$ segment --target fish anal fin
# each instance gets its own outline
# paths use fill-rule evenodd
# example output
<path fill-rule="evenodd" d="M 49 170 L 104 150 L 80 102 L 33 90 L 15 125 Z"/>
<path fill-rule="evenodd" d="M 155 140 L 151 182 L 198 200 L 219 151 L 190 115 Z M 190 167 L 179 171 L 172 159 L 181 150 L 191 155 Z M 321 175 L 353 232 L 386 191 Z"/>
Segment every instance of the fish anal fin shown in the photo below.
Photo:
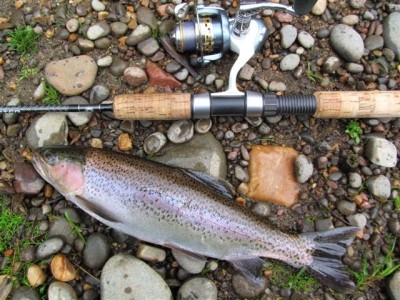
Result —
<path fill-rule="evenodd" d="M 212 176 L 205 173 L 188 169 L 181 169 L 183 173 L 184 173 L 189 176 L 201 183 L 216 191 L 224 196 L 229 199 L 233 199 L 235 196 L 235 191 L 233 187 L 230 183 L 225 180 L 218 178 Z"/>
<path fill-rule="evenodd" d="M 255 257 L 253 258 L 246 259 L 240 260 L 229 260 L 229 261 L 241 274 L 242 275 L 252 283 L 253 283 L 258 286 L 262 286 L 265 284 L 265 280 L 262 275 L 262 271 L 264 264 L 265 263 L 263 259 L 259 257 Z"/>
<path fill-rule="evenodd" d="M 182 267 L 185 267 L 184 264 L 183 260 L 187 261 L 188 260 L 194 260 L 205 264 L 207 261 L 207 260 L 204 256 L 190 252 L 185 250 L 179 249 L 175 247 L 168 246 L 166 247 L 170 248 L 174 257 L 177 261 Z"/>
<path fill-rule="evenodd" d="M 76 204 L 81 207 L 84 211 L 90 214 L 93 214 L 109 222 L 115 223 L 119 223 L 119 222 L 115 217 L 111 215 L 110 211 L 107 210 L 102 207 L 97 206 L 93 204 L 85 198 L 81 196 L 77 195 L 75 196 L 76 200 Z"/>

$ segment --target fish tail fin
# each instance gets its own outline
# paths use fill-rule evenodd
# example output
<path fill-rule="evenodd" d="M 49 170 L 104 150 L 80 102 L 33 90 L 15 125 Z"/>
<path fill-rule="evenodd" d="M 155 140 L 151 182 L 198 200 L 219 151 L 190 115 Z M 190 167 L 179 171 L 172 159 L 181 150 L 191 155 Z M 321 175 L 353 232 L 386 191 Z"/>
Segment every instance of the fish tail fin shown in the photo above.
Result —
<path fill-rule="evenodd" d="M 312 240 L 315 244 L 315 249 L 312 255 L 313 260 L 308 267 L 312 274 L 320 280 L 325 285 L 341 291 L 348 292 L 354 289 L 355 285 L 341 260 L 346 251 L 346 247 L 351 244 L 354 239 L 355 235 L 360 229 L 356 227 L 343 227 L 321 232 L 310 233 L 302 234 Z"/>

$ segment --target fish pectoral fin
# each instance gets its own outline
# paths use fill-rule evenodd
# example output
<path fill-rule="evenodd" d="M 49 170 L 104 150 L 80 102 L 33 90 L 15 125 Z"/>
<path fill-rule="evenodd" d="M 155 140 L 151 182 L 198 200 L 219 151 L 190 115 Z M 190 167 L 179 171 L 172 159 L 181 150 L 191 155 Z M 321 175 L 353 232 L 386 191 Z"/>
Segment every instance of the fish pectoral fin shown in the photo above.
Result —
<path fill-rule="evenodd" d="M 201 183 L 209 187 L 218 192 L 224 196 L 229 199 L 234 199 L 236 193 L 233 187 L 230 183 L 225 180 L 218 178 L 212 176 L 205 173 L 188 169 L 181 169 L 185 174 L 191 177 Z"/>
<path fill-rule="evenodd" d="M 262 276 L 262 271 L 264 264 L 265 263 L 263 259 L 259 257 L 256 257 L 247 259 L 239 260 L 229 260 L 229 261 L 242 275 L 253 283 L 259 286 L 262 286 L 264 280 Z"/>
<path fill-rule="evenodd" d="M 113 216 L 112 216 L 111 212 L 107 210 L 102 207 L 96 206 L 89 201 L 85 198 L 81 196 L 76 195 L 75 197 L 78 205 L 79 206 L 85 211 L 89 213 L 92 213 L 107 221 L 114 223 L 121 223 Z"/>
<path fill-rule="evenodd" d="M 197 261 L 201 262 L 205 262 L 208 260 L 204 256 L 197 254 L 181 249 L 180 249 L 173 245 L 172 246 L 167 244 L 166 244 L 163 246 L 170 248 L 174 257 L 178 262 L 179 264 L 179 257 L 180 257 L 184 256 Z"/>

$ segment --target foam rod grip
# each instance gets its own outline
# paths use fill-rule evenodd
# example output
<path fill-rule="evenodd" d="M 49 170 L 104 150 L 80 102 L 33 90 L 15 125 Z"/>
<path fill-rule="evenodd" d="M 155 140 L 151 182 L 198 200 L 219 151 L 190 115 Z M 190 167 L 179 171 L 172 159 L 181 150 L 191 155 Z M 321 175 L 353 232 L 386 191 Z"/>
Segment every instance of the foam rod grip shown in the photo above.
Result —
<path fill-rule="evenodd" d="M 331 92 L 324 91 L 315 93 L 317 108 L 314 117 L 321 118 L 377 118 L 400 117 L 400 91 L 342 91 L 344 92 L 338 91 Z"/>
<path fill-rule="evenodd" d="M 123 120 L 168 120 L 191 119 L 191 95 L 182 93 L 166 93 L 164 94 L 131 94 L 119 95 L 114 98 L 113 107 L 114 116 L 118 119 Z"/>

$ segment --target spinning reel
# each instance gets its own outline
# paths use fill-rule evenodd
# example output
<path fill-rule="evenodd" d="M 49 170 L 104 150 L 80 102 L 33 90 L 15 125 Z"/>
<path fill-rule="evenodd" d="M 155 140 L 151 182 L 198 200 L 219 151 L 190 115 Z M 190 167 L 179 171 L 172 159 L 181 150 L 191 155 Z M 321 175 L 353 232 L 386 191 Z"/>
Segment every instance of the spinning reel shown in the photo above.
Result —
<path fill-rule="evenodd" d="M 293 6 L 288 6 L 278 3 L 267 1 L 247 1 L 245 0 L 240 2 L 240 7 L 235 17 L 230 19 L 224 9 L 218 5 L 213 5 L 205 6 L 201 4 L 194 8 L 193 18 L 187 19 L 191 5 L 187 3 L 178 4 L 175 8 L 175 13 L 176 17 L 179 21 L 171 35 L 174 41 L 176 49 L 180 52 L 191 53 L 195 56 L 190 59 L 190 64 L 194 66 L 203 66 L 221 58 L 224 53 L 231 50 L 238 54 L 237 59 L 232 67 L 229 77 L 229 83 L 228 90 L 224 92 L 211 94 L 211 97 L 224 97 L 228 96 L 233 97 L 243 98 L 244 93 L 237 91 L 236 82 L 237 75 L 240 70 L 255 53 L 262 44 L 268 35 L 267 27 L 261 19 L 252 17 L 264 9 L 279 10 L 295 15 L 301 15 L 309 12 L 318 0 L 296 0 Z M 257 103 L 261 101 L 254 100 L 252 103 Z M 252 98 L 248 92 L 246 96 Z M 197 102 L 202 103 L 204 100 Z"/>

